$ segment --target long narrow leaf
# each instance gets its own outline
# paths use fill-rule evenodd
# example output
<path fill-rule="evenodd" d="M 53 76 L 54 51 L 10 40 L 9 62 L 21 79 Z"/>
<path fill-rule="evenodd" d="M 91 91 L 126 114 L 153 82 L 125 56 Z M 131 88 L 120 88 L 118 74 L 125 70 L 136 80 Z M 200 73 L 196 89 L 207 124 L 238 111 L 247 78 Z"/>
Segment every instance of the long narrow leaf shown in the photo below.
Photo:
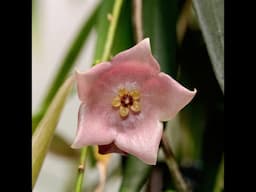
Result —
<path fill-rule="evenodd" d="M 147 179 L 153 167 L 144 163 L 138 159 L 132 156 L 128 156 L 128 157 L 125 163 L 123 177 L 122 182 L 120 187 L 119 192 L 129 192 L 140 191 Z"/>
<path fill-rule="evenodd" d="M 178 67 L 175 56 L 176 54 L 176 26 L 177 18 L 178 11 L 177 0 L 164 1 L 150 0 L 143 0 L 143 26 L 144 36 L 150 38 L 152 49 L 153 54 L 159 62 L 161 67 L 161 70 L 170 75 L 176 77 Z"/>
<path fill-rule="evenodd" d="M 132 9 L 131 2 L 129 1 L 124 1 L 123 4 L 121 11 L 119 20 L 118 22 L 116 31 L 112 48 L 111 53 L 113 56 L 120 52 L 121 51 L 125 50 L 133 46 L 135 42 L 134 39 L 133 29 L 132 24 Z"/>
<path fill-rule="evenodd" d="M 127 1 L 124 1 L 123 4 L 122 9 L 121 7 L 120 17 L 118 21 L 115 35 L 113 45 L 111 50 L 111 54 L 112 56 L 120 52 L 133 46 L 134 44 L 131 15 L 131 2 Z M 110 13 L 111 13 L 114 2 L 113 0 L 109 0 L 107 1 L 103 1 L 101 8 L 99 12 L 97 27 L 97 31 L 98 35 L 97 40 L 95 51 L 94 60 L 99 63 L 101 57 L 103 53 L 104 44 L 105 44 L 107 36 L 107 30 L 110 22 L 109 19 L 111 19 Z"/>
<path fill-rule="evenodd" d="M 39 173 L 47 152 L 50 144 L 61 113 L 68 95 L 69 94 L 74 82 L 74 76 L 69 77 L 60 88 L 49 107 L 44 117 L 40 123 L 39 124 L 32 138 L 32 186 L 34 187 L 35 184 Z"/>
<path fill-rule="evenodd" d="M 104 47 L 107 37 L 107 30 L 109 27 L 110 23 L 108 19 L 108 16 L 111 12 L 114 4 L 114 0 L 110 0 L 106 1 L 103 1 L 101 4 L 99 12 L 96 26 L 97 34 L 97 38 L 95 50 L 94 57 L 94 62 L 99 62 L 103 53 Z"/>
<path fill-rule="evenodd" d="M 193 0 L 194 5 L 199 22 L 207 47 L 209 54 L 213 67 L 216 77 L 223 92 L 224 94 L 224 0 Z"/>
<path fill-rule="evenodd" d="M 60 156 L 70 158 L 75 159 L 79 157 L 79 153 L 78 150 L 72 150 L 74 149 L 70 148 L 70 144 L 60 135 L 57 133 L 55 133 L 52 140 L 51 144 L 49 148 L 49 152 L 53 153 Z"/>
<path fill-rule="evenodd" d="M 71 45 L 58 70 L 55 76 L 47 93 L 46 94 L 39 111 L 34 117 L 33 115 L 32 124 L 32 132 L 34 132 L 36 127 L 42 118 L 53 98 L 58 90 L 60 86 L 64 81 L 64 80 L 67 76 L 74 65 L 76 60 L 78 57 L 88 37 L 91 30 L 94 25 L 97 18 L 99 6 L 93 12 L 89 19 L 85 21 L 75 38 Z"/>
<path fill-rule="evenodd" d="M 224 190 L 224 156 L 223 156 L 221 161 L 217 176 L 216 175 L 216 180 L 215 185 L 214 192 L 222 192 L 220 191 Z"/>

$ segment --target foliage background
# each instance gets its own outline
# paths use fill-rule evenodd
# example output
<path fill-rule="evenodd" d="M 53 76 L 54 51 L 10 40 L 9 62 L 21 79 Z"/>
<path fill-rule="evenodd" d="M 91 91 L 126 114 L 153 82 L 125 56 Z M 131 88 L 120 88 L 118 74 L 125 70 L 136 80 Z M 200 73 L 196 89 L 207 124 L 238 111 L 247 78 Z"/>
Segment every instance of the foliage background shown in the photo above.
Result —
<path fill-rule="evenodd" d="M 174 0 L 164 1 L 149 0 L 143 2 L 143 17 L 144 35 L 151 38 L 153 53 L 161 64 L 161 69 L 170 74 L 189 89 L 197 88 L 198 93 L 193 102 L 189 105 L 173 120 L 168 123 L 166 132 L 182 172 L 186 179 L 193 187 L 195 191 L 215 191 L 216 180 L 223 184 L 223 175 L 218 180 L 218 172 L 224 150 L 224 123 L 224 60 L 223 55 L 224 50 L 223 5 L 224 1 L 205 1 L 193 0 L 194 9 L 187 9 L 190 11 L 183 11 L 189 1 Z M 88 18 L 98 4 L 104 4 L 98 19 L 94 23 L 94 27 L 74 64 L 78 69 L 87 70 L 98 57 L 106 32 L 106 13 L 112 10 L 113 1 L 79 0 L 75 1 L 67 0 L 44 0 L 33 0 L 32 43 L 32 102 L 33 114 L 36 114 L 53 78 L 75 37 L 83 24 Z M 33 191 L 73 191 L 79 156 L 78 152 L 68 148 L 74 138 L 75 134 L 79 102 L 74 89 L 65 105 L 56 129 L 54 138 Z M 136 174 L 136 166 L 133 162 L 129 167 L 129 171 L 135 168 L 134 172 L 130 173 L 124 170 L 127 165 L 127 159 L 114 154 L 108 169 L 108 180 L 104 191 L 118 191 L 121 184 L 129 186 L 143 186 L 141 190 L 146 190 L 148 184 L 155 183 L 163 190 L 174 190 L 171 178 L 166 168 L 163 155 L 160 149 L 159 161 L 158 165 L 152 169 Z M 112 51 L 113 56 L 120 51 L 130 47 L 135 44 L 132 25 L 131 14 L 132 8 L 131 1 L 125 0 L 122 9 Z M 93 191 L 98 181 L 99 173 L 93 163 L 89 163 L 86 171 L 84 184 L 86 191 Z M 143 179 L 142 184 L 136 184 L 143 177 L 147 178 L 147 184 Z M 131 178 L 129 174 L 135 177 L 132 181 L 126 181 L 127 177 Z M 160 177 L 160 181 L 154 179 L 156 174 Z M 139 190 L 134 188 L 133 191 Z"/>

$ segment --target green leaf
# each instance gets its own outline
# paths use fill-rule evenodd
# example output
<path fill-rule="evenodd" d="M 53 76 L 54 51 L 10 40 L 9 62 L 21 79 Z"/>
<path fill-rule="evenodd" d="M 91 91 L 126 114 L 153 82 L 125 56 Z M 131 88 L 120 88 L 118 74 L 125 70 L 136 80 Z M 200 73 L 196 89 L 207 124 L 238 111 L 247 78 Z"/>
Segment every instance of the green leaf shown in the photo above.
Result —
<path fill-rule="evenodd" d="M 119 20 L 118 22 L 116 31 L 114 39 L 113 46 L 111 52 L 112 57 L 121 51 L 125 50 L 134 46 L 135 41 L 134 40 L 133 34 L 132 17 L 132 9 L 131 2 L 129 1 L 124 1 L 123 4 L 121 11 Z"/>
<path fill-rule="evenodd" d="M 94 147 L 93 149 L 94 146 L 89 146 L 87 147 L 88 155 L 88 160 L 91 166 L 92 167 L 96 167 L 97 161 L 95 157 L 94 151 Z"/>
<path fill-rule="evenodd" d="M 76 159 L 78 156 L 79 158 L 79 152 L 70 148 L 70 144 L 60 135 L 56 133 L 55 133 L 53 137 L 52 142 L 51 142 L 49 150 L 50 152 L 63 157 L 71 158 Z"/>
<path fill-rule="evenodd" d="M 97 7 L 93 12 L 91 16 L 86 20 L 77 34 L 72 43 L 58 70 L 44 99 L 41 105 L 39 112 L 34 115 L 32 119 L 32 132 L 34 132 L 36 127 L 42 118 L 52 100 L 59 88 L 61 84 L 62 84 L 74 65 L 75 65 L 75 62 L 79 55 L 88 37 L 90 32 L 94 25 L 97 18 L 99 8 Z"/>
<path fill-rule="evenodd" d="M 219 84 L 224 94 L 224 0 L 193 0 L 193 3 L 199 22 L 207 47 L 214 71 Z"/>
<path fill-rule="evenodd" d="M 170 75 L 174 77 L 176 76 L 178 67 L 175 56 L 176 54 L 176 26 L 178 10 L 177 4 L 177 0 L 164 1 L 150 0 L 143 0 L 143 24 L 144 36 L 150 38 L 152 51 L 154 55 L 158 61 L 161 67 L 161 70 Z"/>
<path fill-rule="evenodd" d="M 114 0 L 109 0 L 107 1 L 102 1 L 102 4 L 101 2 L 100 7 L 97 22 L 96 26 L 97 34 L 97 38 L 95 50 L 94 57 L 94 62 L 98 63 L 101 59 L 104 50 L 104 46 L 106 41 L 108 30 L 110 23 L 108 19 L 108 13 L 109 15 L 112 11 L 114 3 Z"/>
<path fill-rule="evenodd" d="M 205 129 L 207 124 L 208 114 L 207 107 L 205 106 L 205 102 L 201 97 L 201 95 L 197 96 L 183 109 L 179 112 L 175 118 L 167 123 L 166 135 L 168 137 L 173 150 L 178 161 L 181 162 L 184 160 L 193 162 L 197 162 L 201 160 L 202 154 L 202 149 Z M 181 65 L 181 68 L 178 80 L 188 87 L 192 87 L 191 79 L 187 75 Z M 196 87 L 199 89 L 200 91 L 200 87 Z"/>
<path fill-rule="evenodd" d="M 131 12 L 131 2 L 127 1 L 124 1 L 121 10 L 116 30 L 112 48 L 111 51 L 111 56 L 113 56 L 118 53 L 133 46 L 134 43 L 132 27 Z M 104 50 L 104 46 L 106 42 L 109 25 L 110 23 L 108 19 L 108 15 L 110 15 L 112 11 L 114 3 L 114 0 L 109 0 L 107 1 L 103 1 L 101 5 L 101 7 L 99 11 L 98 22 L 96 26 L 98 37 L 97 35 L 97 40 L 95 49 L 94 60 L 96 63 L 100 62 Z"/>
<path fill-rule="evenodd" d="M 64 83 L 60 88 L 49 107 L 44 117 L 40 122 L 32 138 L 32 184 L 33 188 L 36 181 L 39 173 L 49 147 L 54 134 L 55 129 L 56 127 L 63 108 L 67 97 L 73 85 L 74 81 L 74 76 L 70 76 Z"/>
<path fill-rule="evenodd" d="M 188 159 L 192 161 L 197 161 L 201 159 L 202 151 L 203 139 L 203 135 L 205 128 L 206 124 L 207 114 L 205 107 L 202 102 L 201 103 L 198 99 L 185 108 L 179 113 L 179 121 L 180 125 L 178 129 L 180 133 L 179 144 L 175 144 L 180 148 L 179 154 L 182 159 Z"/>
<path fill-rule="evenodd" d="M 215 188 L 214 187 L 214 192 L 222 192 L 223 189 L 224 191 L 224 157 L 223 155 L 219 168 L 218 173 L 216 177 Z"/>
<path fill-rule="evenodd" d="M 147 179 L 152 169 L 152 166 L 146 164 L 141 161 L 133 156 L 129 155 L 125 161 L 124 170 L 122 182 L 120 187 L 119 192 L 129 192 L 140 191 Z"/>

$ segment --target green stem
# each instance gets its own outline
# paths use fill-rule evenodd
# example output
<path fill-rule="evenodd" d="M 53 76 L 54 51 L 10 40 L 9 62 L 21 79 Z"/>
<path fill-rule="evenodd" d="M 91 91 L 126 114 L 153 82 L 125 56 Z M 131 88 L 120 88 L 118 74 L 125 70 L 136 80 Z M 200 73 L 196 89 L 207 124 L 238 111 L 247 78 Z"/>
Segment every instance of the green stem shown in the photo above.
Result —
<path fill-rule="evenodd" d="M 75 192 L 81 192 L 82 190 L 82 186 L 84 178 L 85 169 L 86 163 L 87 151 L 87 147 L 83 147 L 85 148 L 82 148 L 81 153 L 80 160 L 78 168 L 77 178 L 76 181 Z"/>
<path fill-rule="evenodd" d="M 103 54 L 101 60 L 101 61 L 105 61 L 109 58 L 113 42 L 115 32 L 118 21 L 121 8 L 123 1 L 124 0 L 115 0 L 114 6 L 113 8 L 113 12 L 110 21 L 110 26 L 108 31 L 107 38 L 104 49 Z"/>
<path fill-rule="evenodd" d="M 109 28 L 105 45 L 101 60 L 102 61 L 106 60 L 109 58 L 110 54 L 116 29 L 116 25 L 117 25 L 123 0 L 115 0 L 114 6 Z M 82 149 L 80 159 L 80 164 L 78 169 L 78 173 L 77 177 L 76 182 L 75 192 L 81 192 L 83 184 L 84 172 L 85 169 L 84 169 L 87 152 L 87 147 L 86 147 Z"/>
<path fill-rule="evenodd" d="M 165 157 L 165 160 L 171 174 L 173 179 L 174 184 L 178 192 L 189 192 L 189 189 L 183 178 L 181 173 L 180 173 L 178 165 L 175 159 L 174 155 L 170 146 L 168 143 L 168 141 L 164 134 L 163 134 L 162 138 L 161 143 Z"/>
<path fill-rule="evenodd" d="M 137 43 L 143 40 L 143 31 L 142 14 L 142 0 L 133 0 L 133 26 L 134 32 L 136 39 L 136 41 Z"/>

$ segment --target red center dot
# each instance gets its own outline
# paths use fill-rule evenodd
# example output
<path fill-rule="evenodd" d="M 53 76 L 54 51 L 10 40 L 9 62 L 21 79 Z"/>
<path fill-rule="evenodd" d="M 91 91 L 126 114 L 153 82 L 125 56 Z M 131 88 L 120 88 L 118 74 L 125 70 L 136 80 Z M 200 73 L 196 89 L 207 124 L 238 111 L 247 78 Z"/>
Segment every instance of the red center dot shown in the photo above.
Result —
<path fill-rule="evenodd" d="M 122 96 L 121 99 L 121 104 L 123 107 L 127 107 L 133 105 L 133 100 L 132 96 L 125 94 L 127 95 Z"/>

